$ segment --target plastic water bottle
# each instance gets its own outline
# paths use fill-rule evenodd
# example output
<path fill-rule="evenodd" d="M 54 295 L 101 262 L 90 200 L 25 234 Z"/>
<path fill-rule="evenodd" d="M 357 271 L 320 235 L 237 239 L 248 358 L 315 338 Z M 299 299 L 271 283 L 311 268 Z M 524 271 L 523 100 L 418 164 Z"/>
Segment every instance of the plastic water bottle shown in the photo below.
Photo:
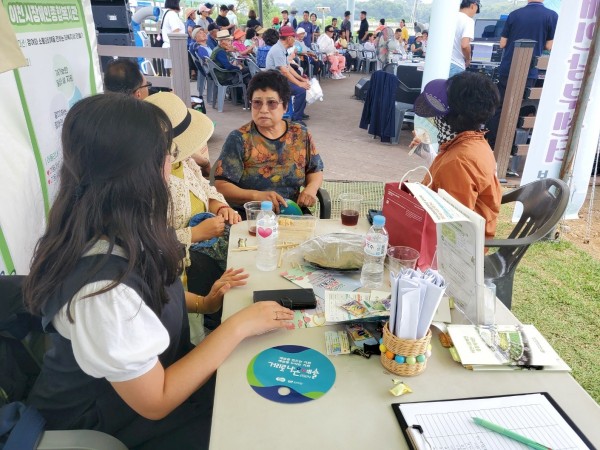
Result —
<path fill-rule="evenodd" d="M 413 55 L 412 51 L 409 51 L 408 54 L 408 61 L 412 61 L 413 59 Z"/>
<path fill-rule="evenodd" d="M 263 201 L 261 204 L 261 210 L 257 217 L 257 226 L 256 231 L 257 243 L 256 266 L 259 271 L 270 271 L 275 270 L 277 266 L 278 258 L 276 246 L 278 234 L 278 225 L 277 218 L 272 209 L 273 206 L 271 201 Z"/>
<path fill-rule="evenodd" d="M 373 218 L 373 225 L 369 230 L 365 237 L 364 252 L 364 261 L 361 274 L 361 283 L 364 288 L 373 289 L 380 288 L 383 282 L 384 266 L 384 261 L 386 256 L 388 243 L 388 233 L 384 227 L 385 223 L 385 216 L 378 215 Z"/>

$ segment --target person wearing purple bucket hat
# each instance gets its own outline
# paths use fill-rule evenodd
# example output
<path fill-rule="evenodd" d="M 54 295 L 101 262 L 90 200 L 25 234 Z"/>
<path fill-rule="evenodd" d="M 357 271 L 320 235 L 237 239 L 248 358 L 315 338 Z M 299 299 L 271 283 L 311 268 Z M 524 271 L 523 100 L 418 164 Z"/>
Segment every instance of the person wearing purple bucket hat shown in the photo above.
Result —
<path fill-rule="evenodd" d="M 497 88 L 489 78 L 481 74 L 469 72 L 462 72 L 447 80 L 439 79 L 430 81 L 415 102 L 415 113 L 422 117 L 431 118 L 438 131 L 439 152 L 429 169 L 430 174 L 425 177 L 423 184 L 430 184 L 433 190 L 443 189 L 464 205 L 481 215 L 486 220 L 485 239 L 492 238 L 495 234 L 501 199 L 501 189 L 496 173 L 496 162 L 492 151 L 484 137 L 483 125 L 494 113 L 499 101 L 499 94 Z M 419 142 L 416 138 L 411 145 Z"/>

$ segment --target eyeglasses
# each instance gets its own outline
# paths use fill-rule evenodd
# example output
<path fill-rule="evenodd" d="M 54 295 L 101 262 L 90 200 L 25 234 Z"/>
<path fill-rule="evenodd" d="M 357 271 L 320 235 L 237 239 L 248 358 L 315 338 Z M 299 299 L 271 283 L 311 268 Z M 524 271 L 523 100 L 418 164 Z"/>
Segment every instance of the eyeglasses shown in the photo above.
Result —
<path fill-rule="evenodd" d="M 332 33 L 335 31 L 331 30 L 326 30 L 326 33 Z"/>
<path fill-rule="evenodd" d="M 145 88 L 149 88 L 152 87 L 152 83 L 151 82 L 147 82 L 147 83 L 140 86 L 134 90 L 134 92 L 141 89 Z"/>
<path fill-rule="evenodd" d="M 269 110 L 273 111 L 273 110 L 277 109 L 278 105 L 283 103 L 283 101 L 269 100 L 268 101 L 267 99 L 266 104 Z M 262 108 L 265 103 L 261 100 L 252 100 L 251 103 L 253 109 L 258 110 L 262 109 Z"/>
<path fill-rule="evenodd" d="M 171 157 L 172 157 L 173 161 L 176 160 L 179 155 L 179 149 L 177 145 L 178 144 L 173 143 L 169 152 Z"/>

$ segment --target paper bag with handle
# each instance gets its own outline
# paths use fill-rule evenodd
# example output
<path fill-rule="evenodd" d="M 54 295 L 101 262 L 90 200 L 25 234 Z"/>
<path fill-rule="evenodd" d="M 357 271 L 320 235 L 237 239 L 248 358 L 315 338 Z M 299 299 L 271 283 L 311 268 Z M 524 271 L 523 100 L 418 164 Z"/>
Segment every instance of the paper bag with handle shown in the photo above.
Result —
<path fill-rule="evenodd" d="M 432 266 L 435 255 L 437 243 L 436 225 L 405 185 L 406 177 L 412 172 L 421 168 L 429 171 L 423 165 L 407 172 L 402 178 L 400 183 L 394 182 L 386 183 L 385 187 L 382 213 L 386 218 L 386 228 L 389 233 L 389 246 L 406 246 L 416 249 L 421 254 L 416 264 L 418 268 L 423 271 Z"/>

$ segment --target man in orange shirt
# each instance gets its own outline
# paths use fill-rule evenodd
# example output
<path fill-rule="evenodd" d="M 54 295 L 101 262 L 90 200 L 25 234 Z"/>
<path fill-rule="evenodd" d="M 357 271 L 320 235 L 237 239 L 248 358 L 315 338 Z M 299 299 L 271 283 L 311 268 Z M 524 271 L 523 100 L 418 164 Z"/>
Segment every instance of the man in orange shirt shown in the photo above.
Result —
<path fill-rule="evenodd" d="M 430 184 L 433 190 L 444 189 L 457 200 L 486 219 L 485 239 L 493 238 L 496 231 L 497 219 L 501 202 L 501 190 L 496 171 L 496 162 L 492 151 L 484 137 L 483 125 L 494 113 L 499 103 L 499 95 L 498 90 L 492 81 L 484 75 L 471 72 L 462 72 L 446 80 L 440 79 L 429 82 L 415 103 L 415 113 L 422 117 L 432 117 L 438 132 L 439 152 L 429 169 L 432 179 L 427 175 L 422 184 Z"/>

